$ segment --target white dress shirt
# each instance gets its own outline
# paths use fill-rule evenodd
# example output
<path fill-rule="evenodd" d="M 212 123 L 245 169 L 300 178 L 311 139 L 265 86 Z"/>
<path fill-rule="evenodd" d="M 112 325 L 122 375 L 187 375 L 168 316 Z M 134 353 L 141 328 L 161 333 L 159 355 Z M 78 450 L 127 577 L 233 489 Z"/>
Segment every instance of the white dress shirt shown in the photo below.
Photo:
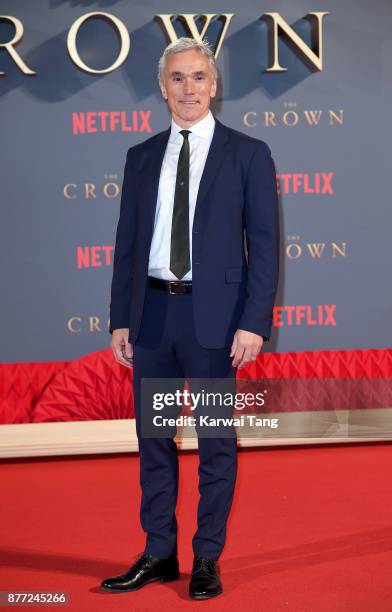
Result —
<path fill-rule="evenodd" d="M 149 256 L 148 275 L 167 280 L 179 280 L 170 270 L 170 253 L 172 220 L 178 159 L 184 138 L 179 132 L 183 129 L 172 118 L 171 131 L 161 169 L 158 192 L 153 234 Z M 215 120 L 210 110 L 205 117 L 190 128 L 189 141 L 190 151 L 189 188 L 189 232 L 190 260 L 191 268 L 181 280 L 192 280 L 192 229 L 197 197 L 199 186 L 215 127 Z"/>

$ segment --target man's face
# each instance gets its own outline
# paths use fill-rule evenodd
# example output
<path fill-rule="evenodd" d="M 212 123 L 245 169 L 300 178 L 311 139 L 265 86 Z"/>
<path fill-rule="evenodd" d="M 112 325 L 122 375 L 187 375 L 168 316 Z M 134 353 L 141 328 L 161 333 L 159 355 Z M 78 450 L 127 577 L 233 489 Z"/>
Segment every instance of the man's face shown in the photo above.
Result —
<path fill-rule="evenodd" d="M 169 108 L 176 123 L 184 128 L 190 127 L 207 115 L 210 105 L 210 99 L 216 95 L 216 83 L 214 79 L 209 61 L 206 55 L 196 49 L 186 51 L 169 55 L 166 60 L 163 82 L 159 82 L 163 97 L 167 100 Z"/>

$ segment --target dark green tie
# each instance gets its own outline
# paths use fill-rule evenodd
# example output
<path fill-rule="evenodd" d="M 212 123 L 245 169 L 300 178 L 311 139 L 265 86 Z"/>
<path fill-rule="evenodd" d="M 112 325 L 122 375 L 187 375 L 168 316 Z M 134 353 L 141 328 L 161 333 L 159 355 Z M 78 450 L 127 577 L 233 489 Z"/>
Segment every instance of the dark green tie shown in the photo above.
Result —
<path fill-rule="evenodd" d="M 170 264 L 170 269 L 177 278 L 181 279 L 190 269 L 189 221 L 189 143 L 188 136 L 191 132 L 188 130 L 181 130 L 180 133 L 184 138 L 178 161 L 173 211 L 172 222 L 171 241 Z"/>

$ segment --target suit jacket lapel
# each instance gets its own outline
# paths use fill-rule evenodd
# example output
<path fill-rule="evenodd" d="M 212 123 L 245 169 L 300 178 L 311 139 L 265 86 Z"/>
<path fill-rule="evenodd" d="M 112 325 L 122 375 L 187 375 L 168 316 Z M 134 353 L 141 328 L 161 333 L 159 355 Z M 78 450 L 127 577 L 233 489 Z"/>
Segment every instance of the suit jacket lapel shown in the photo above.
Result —
<path fill-rule="evenodd" d="M 211 143 L 200 183 L 197 198 L 194 219 L 194 225 L 196 226 L 202 222 L 203 216 L 206 211 L 206 197 L 211 186 L 216 177 L 225 155 L 228 138 L 228 131 L 226 127 L 215 118 L 215 125 L 213 137 Z"/>
<path fill-rule="evenodd" d="M 153 229 L 157 200 L 160 175 L 163 160 L 171 130 L 169 129 L 157 135 L 156 142 L 149 152 L 149 158 L 144 171 L 146 179 L 145 180 L 145 192 L 143 196 L 147 207 L 151 222 L 151 232 Z"/>

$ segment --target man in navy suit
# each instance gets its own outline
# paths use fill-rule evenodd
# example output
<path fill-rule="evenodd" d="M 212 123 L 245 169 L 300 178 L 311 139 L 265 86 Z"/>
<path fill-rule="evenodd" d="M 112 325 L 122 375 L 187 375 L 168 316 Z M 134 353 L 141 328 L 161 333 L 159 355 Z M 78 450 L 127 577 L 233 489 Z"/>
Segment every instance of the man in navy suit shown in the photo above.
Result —
<path fill-rule="evenodd" d="M 235 379 L 236 369 L 255 359 L 271 332 L 273 306 L 278 283 L 279 229 L 275 166 L 267 143 L 224 126 L 210 112 L 210 102 L 216 93 L 218 75 L 214 56 L 208 44 L 185 37 L 166 47 L 159 63 L 159 84 L 172 116 L 170 128 L 129 149 L 126 161 L 115 247 L 110 312 L 111 347 L 118 362 L 133 369 L 135 414 L 140 456 L 140 479 L 142 494 L 140 520 L 147 537 L 144 552 L 124 574 L 103 580 L 102 587 L 111 592 L 136 590 L 153 581 L 170 581 L 178 578 L 176 503 L 178 487 L 178 457 L 173 437 L 145 437 L 141 429 L 141 379 Z M 194 557 L 189 593 L 192 599 L 206 599 L 220 594 L 223 587 L 217 562 L 225 542 L 227 521 L 233 498 L 237 469 L 237 442 L 235 436 L 210 438 L 199 436 L 199 502 L 197 520 L 198 527 L 192 541 Z"/>

